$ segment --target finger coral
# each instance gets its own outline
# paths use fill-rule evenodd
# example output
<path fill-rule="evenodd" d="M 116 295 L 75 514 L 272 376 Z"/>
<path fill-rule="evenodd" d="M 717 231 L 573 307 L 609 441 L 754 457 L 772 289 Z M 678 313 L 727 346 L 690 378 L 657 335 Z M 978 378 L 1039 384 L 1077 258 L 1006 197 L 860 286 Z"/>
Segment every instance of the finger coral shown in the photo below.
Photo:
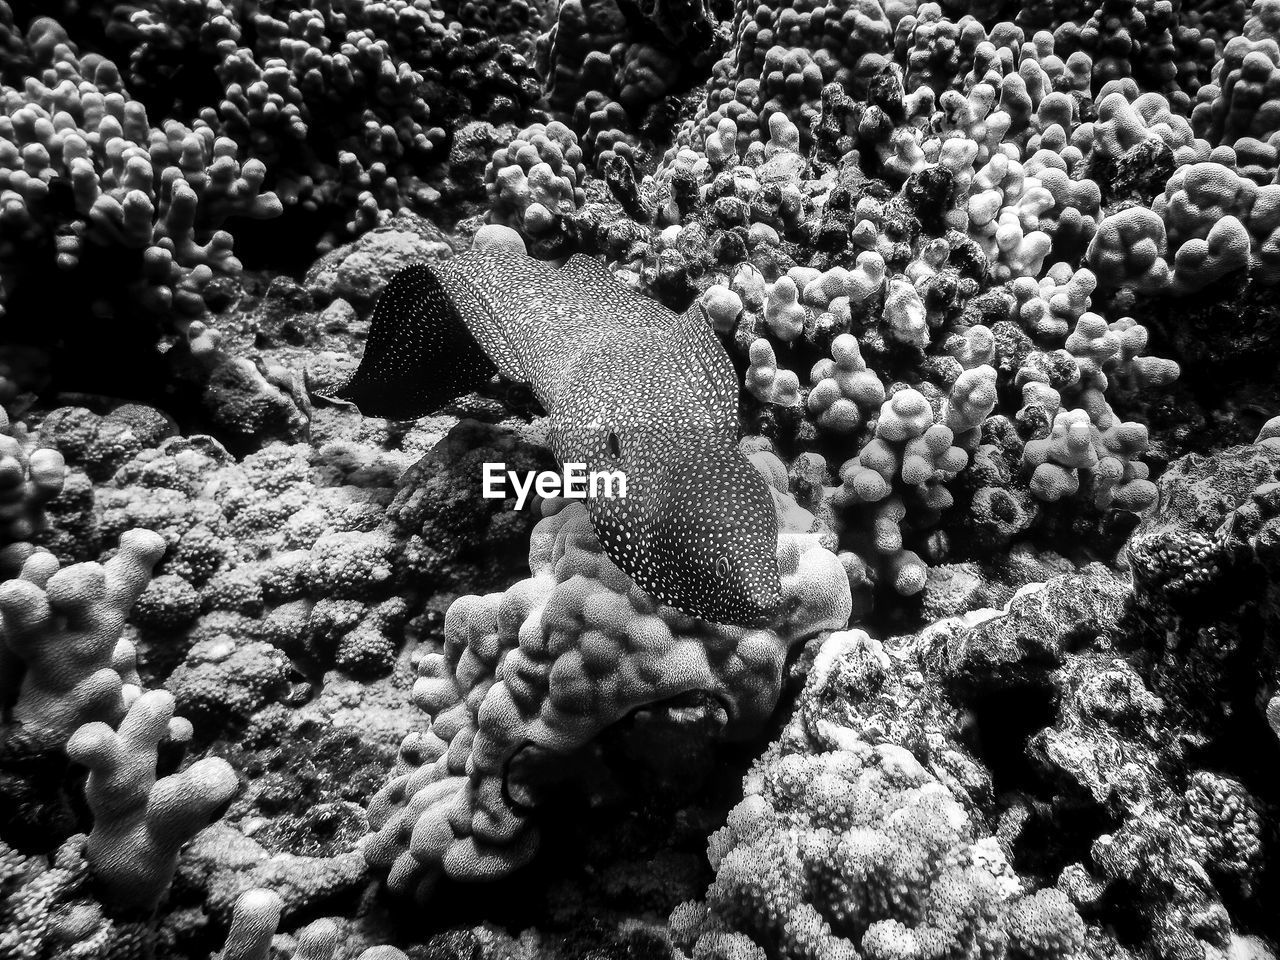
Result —
<path fill-rule="evenodd" d="M 640 7 L 623 0 L 568 0 L 557 5 L 554 21 L 547 32 L 537 38 L 537 62 L 551 108 L 567 119 L 571 116 L 580 135 L 586 135 L 591 159 L 602 172 L 610 156 L 635 159 L 636 131 L 652 122 L 668 100 L 689 87 L 715 54 L 720 41 L 709 5 L 701 0 L 690 3 L 661 2 Z"/>
<path fill-rule="evenodd" d="M 165 691 L 148 691 L 135 698 L 116 730 L 98 720 L 79 727 L 67 743 L 68 757 L 89 769 L 86 798 L 94 820 L 85 851 L 92 871 L 113 906 L 143 911 L 154 908 L 171 881 L 180 847 L 218 815 L 238 787 L 235 772 L 225 760 L 212 757 L 201 759 L 180 772 L 156 778 L 157 749 L 173 720 L 174 698 Z"/>
<path fill-rule="evenodd" d="M 1144 510 L 1153 496 L 1143 460 L 1149 446 L 1129 417 L 1174 381 L 1179 364 L 1144 354 L 1150 328 L 1111 308 L 1119 290 L 1156 297 L 1174 289 L 1202 289 L 1239 268 L 1262 280 L 1263 263 L 1230 220 L 1217 224 L 1212 257 L 1202 263 L 1193 246 L 1178 260 L 1182 234 L 1170 238 L 1160 197 L 1176 171 L 1210 162 L 1210 147 L 1162 93 L 1143 93 L 1130 78 L 1114 77 L 1094 87 L 1086 52 L 1059 53 L 1056 37 L 1007 24 L 962 23 L 967 40 L 937 73 L 925 69 L 932 35 L 952 28 L 930 4 L 918 13 L 881 9 L 899 39 L 886 51 L 874 41 L 842 72 L 828 70 L 826 30 L 838 11 L 807 12 L 783 3 L 740 9 L 732 22 L 735 44 L 717 67 L 696 118 L 682 127 L 651 181 L 665 229 L 617 263 L 660 298 L 736 295 L 732 318 L 718 321 L 748 365 L 747 392 L 760 402 L 755 426 L 780 444 L 784 460 L 815 452 L 835 468 L 825 480 L 842 543 L 860 557 L 878 588 L 919 589 L 929 563 L 946 561 L 954 540 L 935 531 L 956 503 L 985 543 L 1057 520 L 1032 501 L 1079 504 L 1096 515 Z M 855 400 L 840 384 L 842 362 L 846 383 L 862 363 L 890 399 L 912 390 L 931 411 L 917 438 L 920 454 L 892 493 L 886 486 L 897 468 L 884 461 L 874 393 Z M 1059 413 L 1083 410 L 1102 471 L 1087 483 L 1051 483 L 1047 465 L 1032 482 Z M 773 100 L 751 78 L 757 62 L 786 76 L 793 62 L 800 76 Z M 877 33 L 873 11 L 849 12 L 839 22 L 856 26 L 848 43 L 863 42 Z M 873 499 L 849 491 L 879 475 Z M 844 358 L 849 337 L 857 344 L 858 360 Z M 775 164 L 792 176 L 772 179 Z"/>
<path fill-rule="evenodd" d="M 584 175 L 581 150 L 573 132 L 563 124 L 555 121 L 548 125 L 536 124 L 520 132 L 505 149 L 495 151 L 485 172 L 485 179 L 491 202 L 491 216 L 495 222 L 508 224 L 518 229 L 535 254 L 549 255 L 563 245 L 564 217 L 574 212 L 585 199 L 580 183 Z"/>
<path fill-rule="evenodd" d="M 96 54 L 81 54 L 58 23 L 41 17 L 31 23 L 24 43 L 34 54 L 33 75 L 26 86 L 0 88 L 0 190 L 4 190 L 6 212 L 0 234 L 0 289 L 12 296 L 22 293 L 15 271 L 54 268 L 67 276 L 94 277 L 112 271 L 116 290 L 88 290 L 84 308 L 135 326 L 127 335 L 145 346 L 148 323 L 184 323 L 207 313 L 202 291 L 216 277 L 239 273 L 231 234 L 222 228 L 230 218 L 269 218 L 281 214 L 281 200 L 263 186 L 267 170 L 259 160 L 242 160 L 235 143 L 200 120 L 189 126 L 171 118 L 153 126 L 143 104 L 129 95 L 114 64 Z M 77 324 L 72 331 L 84 342 L 107 343 L 91 324 Z M 47 330 L 27 334 L 48 343 Z M 12 322 L 29 325 L 31 318 L 19 315 Z"/>
<path fill-rule="evenodd" d="M 0 585 L 0 623 L 7 661 L 21 663 L 21 678 L 6 705 L 14 720 L 47 729 L 64 739 L 86 721 L 117 722 L 137 690 L 133 645 L 119 636 L 127 613 L 147 585 L 164 548 L 163 539 L 149 530 L 134 530 L 122 536 L 119 552 L 105 564 L 85 563 L 61 568 L 51 553 L 37 552 L 27 559 L 19 576 Z"/>

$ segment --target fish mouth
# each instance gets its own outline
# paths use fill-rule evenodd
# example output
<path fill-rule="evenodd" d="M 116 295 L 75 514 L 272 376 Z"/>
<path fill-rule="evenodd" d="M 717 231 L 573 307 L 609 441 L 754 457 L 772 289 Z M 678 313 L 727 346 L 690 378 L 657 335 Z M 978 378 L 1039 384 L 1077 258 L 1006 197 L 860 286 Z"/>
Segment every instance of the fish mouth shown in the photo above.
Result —
<path fill-rule="evenodd" d="M 733 625 L 754 629 L 760 629 L 775 626 L 789 613 L 790 605 L 784 597 L 768 607 L 759 607 L 739 618 L 734 618 Z"/>
<path fill-rule="evenodd" d="M 708 611 L 690 614 L 707 622 L 726 626 L 753 629 L 763 629 L 777 625 L 786 611 L 780 604 L 776 607 L 757 607 L 740 612 L 727 612 Z"/>

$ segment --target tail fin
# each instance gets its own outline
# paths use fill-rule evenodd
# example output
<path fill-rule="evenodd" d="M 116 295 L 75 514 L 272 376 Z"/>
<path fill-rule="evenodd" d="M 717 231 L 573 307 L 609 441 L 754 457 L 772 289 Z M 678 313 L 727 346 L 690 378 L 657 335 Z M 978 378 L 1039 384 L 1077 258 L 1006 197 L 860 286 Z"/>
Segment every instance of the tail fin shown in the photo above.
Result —
<path fill-rule="evenodd" d="M 403 420 L 424 416 L 486 383 L 498 370 L 466 326 L 455 305 L 429 265 L 418 263 L 401 269 L 391 278 L 375 306 L 365 352 L 354 375 L 336 394 L 337 398 L 354 403 L 364 415 Z"/>

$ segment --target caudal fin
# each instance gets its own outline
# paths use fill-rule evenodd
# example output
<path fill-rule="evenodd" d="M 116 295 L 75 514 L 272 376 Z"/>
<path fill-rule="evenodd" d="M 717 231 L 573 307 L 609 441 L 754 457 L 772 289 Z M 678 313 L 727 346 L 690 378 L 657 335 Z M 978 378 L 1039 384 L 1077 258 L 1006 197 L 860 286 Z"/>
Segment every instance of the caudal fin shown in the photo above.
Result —
<path fill-rule="evenodd" d="M 424 416 L 483 385 L 498 371 L 465 324 L 454 303 L 429 265 L 418 263 L 399 270 L 388 283 L 375 306 L 365 352 L 353 377 L 335 393 L 339 399 L 354 403 L 364 415 L 403 420 Z"/>

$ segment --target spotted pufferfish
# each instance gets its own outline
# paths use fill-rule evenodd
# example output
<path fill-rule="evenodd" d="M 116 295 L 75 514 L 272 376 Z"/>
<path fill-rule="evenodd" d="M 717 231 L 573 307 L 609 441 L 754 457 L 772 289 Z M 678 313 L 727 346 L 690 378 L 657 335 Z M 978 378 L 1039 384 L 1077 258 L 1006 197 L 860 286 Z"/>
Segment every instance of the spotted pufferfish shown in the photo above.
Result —
<path fill-rule="evenodd" d="M 366 415 L 402 420 L 423 416 L 480 387 L 496 373 L 527 385 L 549 415 L 551 451 L 561 463 L 583 463 L 588 471 L 621 470 L 626 479 L 626 497 L 588 496 L 587 513 L 605 553 L 632 579 L 661 602 L 694 617 L 723 624 L 762 627 L 781 615 L 782 593 L 776 559 L 778 522 L 772 493 L 738 447 L 738 381 L 731 362 L 698 303 L 680 315 L 619 283 L 601 261 L 577 253 L 559 267 L 527 256 L 518 235 L 506 228 L 486 227 L 474 248 L 441 264 L 411 264 L 392 276 L 375 306 L 365 352 L 353 376 L 336 394 Z"/>

